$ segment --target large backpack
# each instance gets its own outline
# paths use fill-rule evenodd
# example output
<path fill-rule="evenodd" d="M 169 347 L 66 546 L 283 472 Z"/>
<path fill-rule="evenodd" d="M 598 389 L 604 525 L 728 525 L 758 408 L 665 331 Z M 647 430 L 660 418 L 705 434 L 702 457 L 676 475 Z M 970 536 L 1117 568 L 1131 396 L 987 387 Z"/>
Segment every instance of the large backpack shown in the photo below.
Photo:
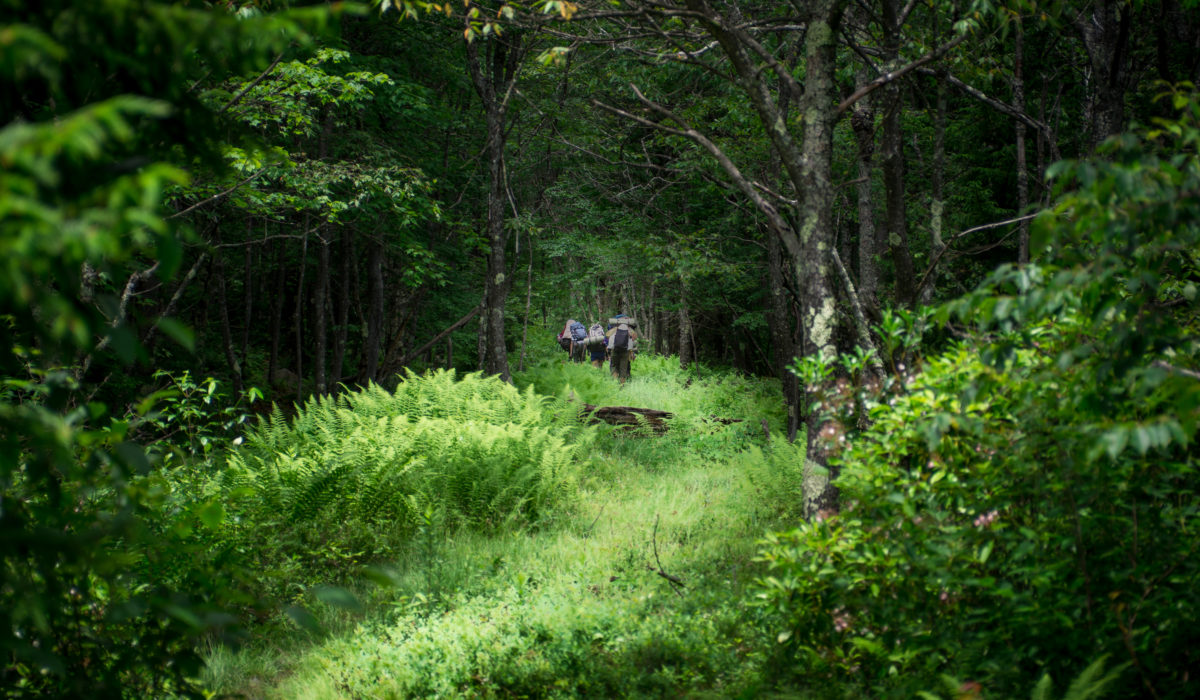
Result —
<path fill-rule="evenodd" d="M 586 327 L 581 322 L 575 321 L 570 327 L 571 338 L 577 343 L 582 343 L 586 340 L 588 335 Z"/>
<path fill-rule="evenodd" d="M 610 347 L 611 349 L 620 351 L 622 350 L 631 351 L 636 349 L 636 340 L 632 337 L 630 327 L 623 323 L 616 328 Z"/>
<path fill-rule="evenodd" d="M 588 347 L 594 349 L 605 344 L 606 340 L 606 336 L 603 326 L 599 323 L 594 323 L 588 330 L 586 343 Z"/>

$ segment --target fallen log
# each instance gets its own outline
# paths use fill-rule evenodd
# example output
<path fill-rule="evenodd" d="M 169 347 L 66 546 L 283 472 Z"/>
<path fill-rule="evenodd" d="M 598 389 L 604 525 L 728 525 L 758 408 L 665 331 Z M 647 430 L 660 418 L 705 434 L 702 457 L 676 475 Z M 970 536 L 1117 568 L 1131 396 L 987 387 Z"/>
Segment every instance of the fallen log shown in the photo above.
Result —
<path fill-rule="evenodd" d="M 592 424 L 603 422 L 613 425 L 621 425 L 631 429 L 641 424 L 648 424 L 654 432 L 660 434 L 664 433 L 669 429 L 665 420 L 675 417 L 671 412 L 645 408 L 622 406 L 597 406 L 585 403 L 580 415 L 581 420 L 586 420 Z"/>

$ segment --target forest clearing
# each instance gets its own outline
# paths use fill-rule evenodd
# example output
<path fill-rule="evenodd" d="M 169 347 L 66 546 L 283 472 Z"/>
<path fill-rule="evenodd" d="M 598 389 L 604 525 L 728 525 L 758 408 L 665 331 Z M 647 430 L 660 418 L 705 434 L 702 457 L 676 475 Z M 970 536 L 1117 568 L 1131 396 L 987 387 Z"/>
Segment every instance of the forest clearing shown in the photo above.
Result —
<path fill-rule="evenodd" d="M 808 0 L 783 3 L 736 0 L 368 0 L 0 0 L 0 685 L 11 698 L 667 698 L 1180 699 L 1200 696 L 1200 449 L 1200 4 L 1195 0 Z"/>

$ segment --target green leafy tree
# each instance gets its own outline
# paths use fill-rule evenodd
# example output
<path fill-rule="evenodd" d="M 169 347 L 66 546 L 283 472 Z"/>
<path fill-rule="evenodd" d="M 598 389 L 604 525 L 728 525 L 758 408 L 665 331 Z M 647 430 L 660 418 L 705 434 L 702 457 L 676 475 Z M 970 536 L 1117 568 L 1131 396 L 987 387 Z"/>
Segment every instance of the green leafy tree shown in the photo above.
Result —
<path fill-rule="evenodd" d="M 148 695 L 179 684 L 197 669 L 190 642 L 201 632 L 222 628 L 232 620 L 219 603 L 234 594 L 216 566 L 198 565 L 190 589 L 169 589 L 138 575 L 153 558 L 157 539 L 151 526 L 162 499 L 143 448 L 129 439 L 124 421 L 108 421 L 105 405 L 85 402 L 72 369 L 102 346 L 111 346 L 126 363 L 139 355 L 139 342 L 125 322 L 122 282 L 170 277 L 181 258 L 175 227 L 165 218 L 164 193 L 188 181 L 187 169 L 198 162 L 221 163 L 220 112 L 205 108 L 194 88 L 206 75 L 238 75 L 266 65 L 329 15 L 323 10 L 241 17 L 196 3 L 137 0 L 25 3 L 8 0 L 0 5 L 4 18 L 0 33 L 0 111 L 10 118 L 0 131 L 0 252 L 5 260 L 0 282 L 0 553 L 4 584 L 0 589 L 0 681 L 8 693 L 84 696 Z M 201 520 L 214 523 L 220 512 L 206 509 Z M 163 325 L 184 340 L 180 327 Z"/>
<path fill-rule="evenodd" d="M 878 690 L 948 671 L 983 683 L 989 692 L 1012 695 L 1048 671 L 1061 679 L 1105 655 L 1122 662 L 1121 696 L 1180 697 L 1195 695 L 1196 619 L 1189 600 L 1200 580 L 1195 558 L 1200 507 L 1195 479 L 1200 408 L 1200 359 L 1195 310 L 1200 212 L 1194 194 L 1200 186 L 1200 104 L 1193 93 L 1166 93 L 1180 116 L 1105 142 L 1099 160 L 1065 163 L 1052 169 L 1059 197 L 1034 228 L 1032 264 L 1000 267 L 979 289 L 941 308 L 940 320 L 966 323 L 971 335 L 913 363 L 922 321 L 914 315 L 890 319 L 880 328 L 894 357 L 910 356 L 882 397 L 844 381 L 820 398 L 836 429 L 823 436 L 842 464 L 843 513 L 769 539 L 762 552 L 773 572 L 762 581 L 761 598 L 781 614 L 780 651 L 809 671 L 847 679 L 850 672 Z M 868 410 L 872 427 L 856 435 L 856 417 Z"/>

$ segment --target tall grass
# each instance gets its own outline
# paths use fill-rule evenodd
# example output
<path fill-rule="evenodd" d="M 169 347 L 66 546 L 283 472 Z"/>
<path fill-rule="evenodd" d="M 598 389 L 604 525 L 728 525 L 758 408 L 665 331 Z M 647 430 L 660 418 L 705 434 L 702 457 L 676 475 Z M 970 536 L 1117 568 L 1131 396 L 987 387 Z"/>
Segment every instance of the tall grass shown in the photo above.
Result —
<path fill-rule="evenodd" d="M 386 697 L 608 697 L 712 693 L 718 696 L 754 691 L 768 643 L 758 632 L 757 610 L 740 604 L 756 570 L 756 540 L 781 521 L 751 471 L 769 471 L 760 421 L 764 418 L 777 434 L 783 421 L 773 383 L 704 370 L 680 371 L 676 360 L 643 355 L 635 362 L 633 379 L 621 387 L 603 370 L 551 360 L 514 377 L 521 396 L 550 395 L 546 403 L 573 419 L 578 404 L 629 405 L 672 411 L 669 431 L 658 437 L 602 427 L 570 434 L 578 476 L 575 506 L 535 529 L 456 529 L 421 527 L 375 578 L 386 586 L 362 589 L 374 604 L 341 632 L 300 649 L 281 639 L 264 640 L 238 655 L 213 653 L 207 681 L 219 692 L 252 691 L 255 696 L 299 698 Z M 277 677 L 263 680 L 264 658 L 277 665 Z M 659 571 L 683 581 L 679 591 Z M 712 415 L 744 422 L 715 423 Z"/>

